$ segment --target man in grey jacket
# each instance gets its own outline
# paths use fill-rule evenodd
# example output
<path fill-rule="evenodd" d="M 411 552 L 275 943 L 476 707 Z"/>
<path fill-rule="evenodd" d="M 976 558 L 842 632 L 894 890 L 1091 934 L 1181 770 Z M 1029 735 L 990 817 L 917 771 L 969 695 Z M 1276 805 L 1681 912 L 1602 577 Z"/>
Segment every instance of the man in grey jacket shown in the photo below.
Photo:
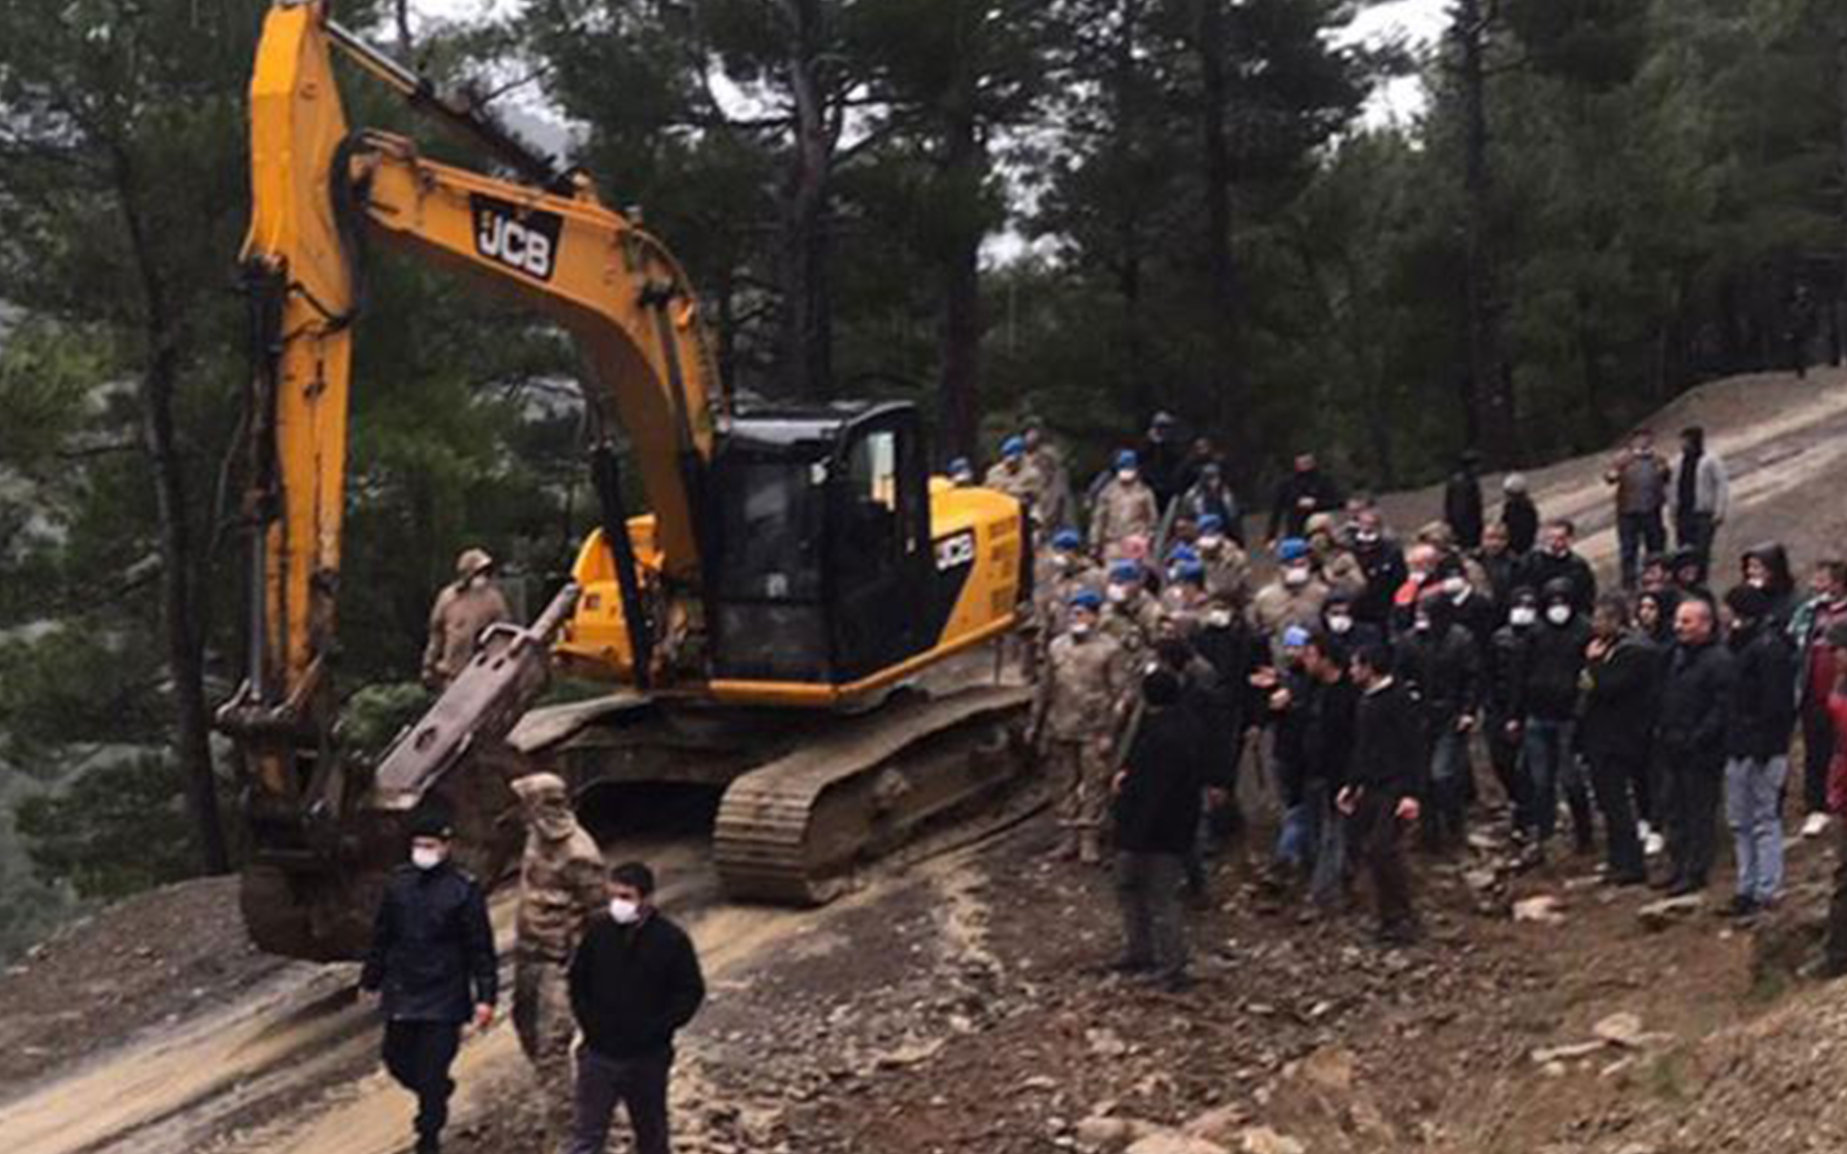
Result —
<path fill-rule="evenodd" d="M 1682 431 L 1682 453 L 1675 477 L 1675 519 L 1677 548 L 1692 551 L 1698 558 L 1702 572 L 1709 572 L 1711 552 L 1717 529 L 1725 520 L 1730 508 L 1729 479 L 1722 458 L 1706 448 L 1703 427 L 1693 426 Z"/>

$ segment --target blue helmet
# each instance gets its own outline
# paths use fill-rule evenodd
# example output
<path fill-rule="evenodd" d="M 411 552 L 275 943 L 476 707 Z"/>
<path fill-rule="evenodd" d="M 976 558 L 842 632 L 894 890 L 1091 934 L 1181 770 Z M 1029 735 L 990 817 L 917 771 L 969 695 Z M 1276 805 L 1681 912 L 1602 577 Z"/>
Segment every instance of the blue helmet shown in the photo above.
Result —
<path fill-rule="evenodd" d="M 1200 534 L 1205 535 L 1222 532 L 1224 528 L 1223 518 L 1216 514 L 1205 514 L 1197 521 L 1197 528 Z"/>
<path fill-rule="evenodd" d="M 1139 459 L 1137 453 L 1129 448 L 1117 452 L 1115 459 L 1115 466 L 1117 470 L 1130 469 L 1137 469 L 1139 465 Z"/>
<path fill-rule="evenodd" d="M 1093 612 L 1098 612 L 1102 608 L 1103 600 L 1094 590 L 1080 590 L 1072 595 L 1068 600 L 1069 607 L 1076 609 L 1083 609 Z"/>
<path fill-rule="evenodd" d="M 1027 450 L 1023 436 L 1013 435 L 1002 441 L 1000 451 L 1003 458 L 1015 458 L 1023 456 Z"/>
<path fill-rule="evenodd" d="M 1311 636 L 1308 630 L 1298 625 L 1292 625 L 1285 629 L 1282 635 L 1282 641 L 1285 648 L 1296 649 L 1306 647 L 1311 640 Z"/>
<path fill-rule="evenodd" d="M 1051 536 L 1051 545 L 1055 550 L 1066 551 L 1076 551 L 1082 547 L 1082 537 L 1076 529 L 1066 527 L 1057 531 Z"/>
<path fill-rule="evenodd" d="M 1277 546 L 1277 556 L 1280 561 L 1286 564 L 1301 560 L 1309 555 L 1310 547 L 1304 539 L 1291 537 L 1283 540 Z"/>
<path fill-rule="evenodd" d="M 958 457 L 950 461 L 947 467 L 947 471 L 951 476 L 968 475 L 973 473 L 971 462 L 965 457 Z"/>
<path fill-rule="evenodd" d="M 1200 554 L 1192 546 L 1182 543 L 1174 546 L 1169 552 L 1168 558 L 1170 563 L 1176 565 L 1183 565 L 1191 563 L 1198 563 L 1201 559 Z"/>
<path fill-rule="evenodd" d="M 1183 582 L 1203 582 L 1206 577 L 1206 568 L 1202 562 L 1196 559 L 1182 562 L 1176 567 L 1175 574 L 1176 579 Z"/>
<path fill-rule="evenodd" d="M 1123 559 L 1117 561 L 1110 567 L 1109 578 L 1112 582 L 1121 583 L 1130 583 L 1142 581 L 1143 576 L 1143 569 L 1140 563 L 1132 559 Z"/>

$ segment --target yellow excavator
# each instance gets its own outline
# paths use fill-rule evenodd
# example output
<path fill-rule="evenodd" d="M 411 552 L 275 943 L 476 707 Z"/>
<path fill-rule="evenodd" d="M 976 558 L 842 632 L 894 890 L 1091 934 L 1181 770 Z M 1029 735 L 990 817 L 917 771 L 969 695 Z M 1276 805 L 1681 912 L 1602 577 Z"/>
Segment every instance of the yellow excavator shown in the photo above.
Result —
<path fill-rule="evenodd" d="M 460 858 L 478 870 L 497 869 L 516 830 L 508 780 L 541 764 L 564 773 L 581 793 L 603 783 L 688 782 L 725 787 L 714 825 L 714 858 L 728 891 L 746 898 L 815 903 L 833 896 L 863 862 L 902 843 L 926 823 L 989 795 L 1018 773 L 1018 726 L 1027 691 L 989 678 L 945 675 L 945 659 L 1002 637 L 1030 597 L 1029 525 L 1013 498 L 931 477 L 918 413 L 901 402 L 746 408 L 723 395 L 694 288 L 663 243 L 602 203 L 585 173 L 566 170 L 338 25 L 322 0 L 281 0 L 265 16 L 250 93 L 253 214 L 240 264 L 256 327 L 245 516 L 250 525 L 247 679 L 217 715 L 242 755 L 250 849 L 241 902 L 255 942 L 271 952 L 311 959 L 351 958 L 363 952 L 379 885 L 402 852 L 404 815 L 435 794 L 456 812 Z M 334 674 L 352 347 L 370 241 L 479 279 L 550 317 L 574 337 L 589 368 L 584 401 L 598 435 L 589 466 L 602 513 L 575 560 L 573 579 L 529 626 L 490 628 L 474 660 L 380 759 L 358 759 L 342 748 Z M 410 138 L 348 126 L 333 65 L 336 54 L 475 143 L 512 175 L 498 178 L 429 160 Z M 611 694 L 588 703 L 533 710 L 551 668 L 615 683 Z M 625 510 L 620 462 L 636 469 L 650 511 Z"/>

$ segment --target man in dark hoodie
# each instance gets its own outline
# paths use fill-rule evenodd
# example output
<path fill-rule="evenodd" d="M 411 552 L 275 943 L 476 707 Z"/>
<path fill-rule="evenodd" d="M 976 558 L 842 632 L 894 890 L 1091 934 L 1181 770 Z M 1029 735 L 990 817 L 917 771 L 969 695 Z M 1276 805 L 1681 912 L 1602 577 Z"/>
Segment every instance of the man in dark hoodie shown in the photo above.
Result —
<path fill-rule="evenodd" d="M 1591 764 L 1595 795 L 1606 822 L 1608 881 L 1616 885 L 1636 885 L 1646 881 L 1643 847 L 1637 825 L 1637 800 L 1631 792 L 1644 775 L 1651 748 L 1652 716 L 1656 705 L 1659 659 L 1647 642 L 1631 633 L 1626 599 L 1613 594 L 1602 597 L 1594 614 L 1583 679 L 1584 695 L 1578 742 Z"/>
<path fill-rule="evenodd" d="M 1689 894 L 1705 888 L 1715 858 L 1717 811 L 1723 783 L 1735 689 L 1735 663 L 1718 636 L 1715 610 L 1709 601 L 1691 596 L 1677 607 L 1675 623 L 1676 642 L 1662 691 L 1657 730 L 1669 793 L 1669 848 L 1673 868 L 1664 885 L 1672 897 Z"/>
<path fill-rule="evenodd" d="M 1798 606 L 1798 590 L 1785 547 L 1779 543 L 1767 542 L 1749 549 L 1741 556 L 1741 573 L 1743 584 L 1765 593 L 1769 600 L 1769 618 L 1779 630 L 1787 630 Z"/>
<path fill-rule="evenodd" d="M 1351 662 L 1352 682 L 1362 693 L 1355 708 L 1354 746 L 1348 782 L 1337 795 L 1337 808 L 1350 821 L 1349 844 L 1355 847 L 1371 873 L 1378 915 L 1377 936 L 1382 945 L 1404 945 L 1415 941 L 1419 930 L 1412 904 L 1410 879 L 1400 846 L 1402 827 L 1419 819 L 1423 754 L 1415 703 L 1389 672 L 1391 657 L 1383 647 L 1371 646 L 1356 653 Z"/>
<path fill-rule="evenodd" d="M 1199 820 L 1207 744 L 1196 717 L 1182 705 L 1182 680 L 1163 665 L 1147 672 L 1140 687 L 1144 708 L 1122 769 L 1113 780 L 1118 895 L 1124 926 L 1125 948 L 1118 970 L 1146 974 L 1170 990 L 1186 987 L 1186 947 L 1179 899 L 1185 860 L 1191 852 Z"/>
<path fill-rule="evenodd" d="M 1556 830 L 1557 793 L 1562 784 L 1572 817 L 1575 847 L 1582 854 L 1593 848 L 1591 804 L 1588 789 L 1577 760 L 1575 722 L 1581 673 L 1590 636 L 1589 624 L 1576 612 L 1574 588 L 1568 579 L 1556 578 L 1542 590 L 1543 620 L 1531 634 L 1518 693 L 1522 716 L 1528 812 L 1521 825 L 1532 839 L 1531 861 L 1543 861 L 1545 844 Z"/>
<path fill-rule="evenodd" d="M 1733 832 L 1738 884 L 1731 911 L 1744 917 L 1773 905 L 1780 895 L 1783 873 L 1784 832 L 1782 826 L 1781 805 L 1796 714 L 1795 702 L 1796 660 L 1794 649 L 1775 614 L 1771 594 L 1751 584 L 1732 588 L 1726 599 L 1733 618 L 1730 642 L 1736 673 L 1725 776 L 1726 813 Z"/>
<path fill-rule="evenodd" d="M 1466 628 L 1454 620 L 1454 608 L 1449 595 L 1439 589 L 1425 593 L 1416 604 L 1412 630 L 1398 644 L 1394 676 L 1416 700 L 1425 744 L 1431 790 L 1424 818 L 1425 843 L 1431 851 L 1442 854 L 1461 847 L 1468 790 L 1464 780 L 1470 774 L 1469 737 L 1475 727 L 1480 696 L 1480 662 L 1475 640 Z"/>

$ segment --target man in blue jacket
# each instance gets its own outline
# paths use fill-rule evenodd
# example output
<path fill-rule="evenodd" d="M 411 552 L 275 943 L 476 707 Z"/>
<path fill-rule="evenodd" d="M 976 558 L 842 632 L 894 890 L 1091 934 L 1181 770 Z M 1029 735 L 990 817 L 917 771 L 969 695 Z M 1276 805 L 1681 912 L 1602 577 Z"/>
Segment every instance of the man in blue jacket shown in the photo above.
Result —
<path fill-rule="evenodd" d="M 461 1027 L 472 1018 L 480 1031 L 491 1025 L 497 993 L 497 959 L 483 891 L 478 882 L 448 860 L 453 831 L 445 808 L 432 804 L 415 811 L 410 818 L 411 862 L 398 868 L 389 878 L 377 916 L 371 949 L 359 980 L 361 991 L 380 994 L 386 1023 L 382 1057 L 393 1079 L 417 1096 L 416 1154 L 437 1154 L 454 1084 L 448 1074 L 459 1047 Z"/>

